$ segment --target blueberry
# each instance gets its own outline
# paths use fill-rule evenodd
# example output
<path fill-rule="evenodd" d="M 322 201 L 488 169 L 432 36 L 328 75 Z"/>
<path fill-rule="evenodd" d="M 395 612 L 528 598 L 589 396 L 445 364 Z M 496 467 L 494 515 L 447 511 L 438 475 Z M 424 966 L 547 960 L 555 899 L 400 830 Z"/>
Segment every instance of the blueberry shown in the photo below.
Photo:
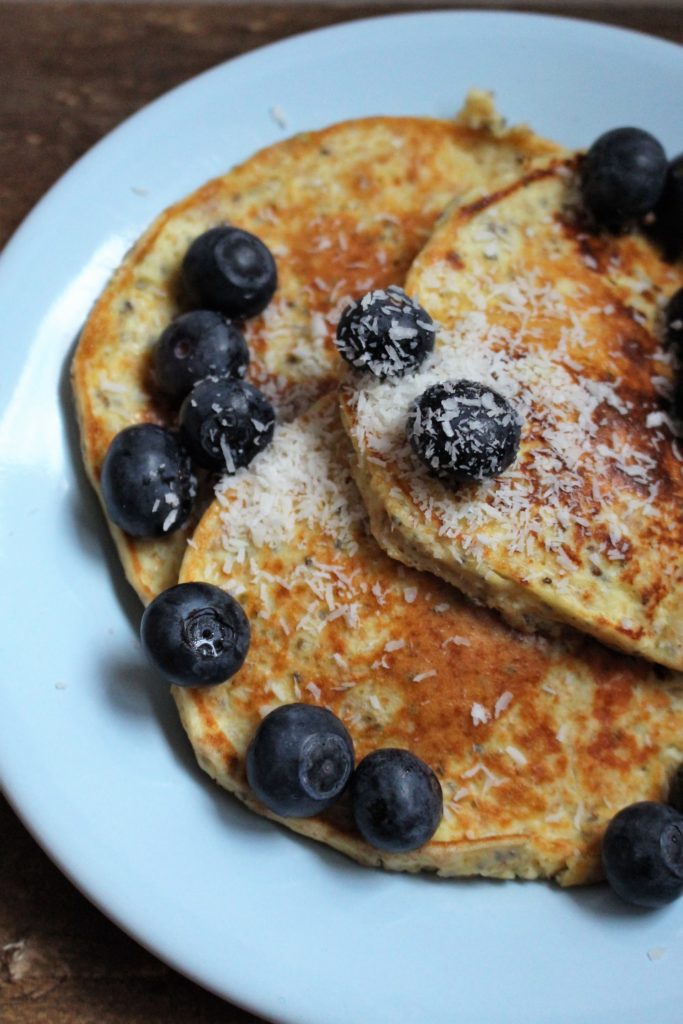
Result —
<path fill-rule="evenodd" d="M 679 812 L 683 814 L 683 764 L 679 765 L 670 782 L 668 797 L 668 803 Z"/>
<path fill-rule="evenodd" d="M 654 210 L 663 192 L 667 171 L 666 153 L 660 143 L 649 133 L 637 128 L 624 127 L 612 130 L 600 136 L 589 149 L 583 160 L 581 168 L 581 190 L 583 202 L 598 224 L 612 231 L 620 231 Z"/>
<path fill-rule="evenodd" d="M 219 313 L 205 310 L 199 310 L 180 315 L 163 331 L 155 347 L 153 355 L 154 380 L 159 392 L 178 405 L 197 382 L 209 376 L 243 378 L 249 363 L 249 351 L 243 335 L 232 322 Z"/>
<path fill-rule="evenodd" d="M 675 371 L 671 398 L 670 411 L 675 419 L 683 422 L 683 375 L 682 371 L 683 363 L 683 288 L 680 288 L 670 299 L 665 310 L 665 342 L 674 354 Z"/>
<path fill-rule="evenodd" d="M 659 907 L 675 899 L 683 888 L 683 815 L 670 806 L 649 801 L 642 801 L 625 807 L 611 820 L 605 832 L 602 847 L 602 861 L 607 880 L 619 897 L 629 903 L 645 907 Z"/>
<path fill-rule="evenodd" d="M 101 471 L 100 486 L 107 513 L 111 521 L 131 536 L 140 537 L 159 537 L 173 532 L 182 526 L 190 514 L 196 491 L 196 480 L 192 473 L 189 458 L 170 431 L 152 424 L 138 424 L 126 428 L 114 437 L 105 457 Z"/>
<path fill-rule="evenodd" d="M 343 358 L 355 368 L 367 370 L 380 379 L 401 376 L 418 368 L 434 347 L 435 327 L 431 318 L 421 306 L 411 299 L 398 286 L 391 286 L 386 290 L 377 290 L 369 292 L 346 309 L 337 326 L 336 345 Z"/>
<path fill-rule="evenodd" d="M 188 249 L 182 264 L 182 276 L 185 287 L 192 301 L 205 308 L 219 311 L 232 318 L 243 319 L 255 316 L 268 305 L 277 287 L 277 270 L 272 254 L 265 244 L 253 234 L 235 227 L 222 226 L 210 229 L 194 240 Z"/>
<path fill-rule="evenodd" d="M 672 160 L 669 166 L 662 196 L 656 211 L 655 236 L 662 246 L 667 259 L 675 260 L 683 256 L 683 153 Z"/>
<path fill-rule="evenodd" d="M 244 381 L 208 378 L 196 385 L 185 399 L 180 410 L 181 435 L 195 462 L 208 469 L 222 470 L 231 474 L 250 463 L 252 459 L 270 443 L 274 434 L 275 413 L 268 399 L 254 386 Z"/>
<path fill-rule="evenodd" d="M 679 355 L 683 356 L 683 288 L 680 288 L 670 299 L 666 307 L 665 314 L 665 337 L 666 343 L 674 349 Z"/>
<path fill-rule="evenodd" d="M 205 583 L 190 582 L 176 585 L 162 592 L 148 605 L 142 617 L 140 631 L 142 646 L 152 664 L 170 683 L 188 687 L 214 685 L 224 682 L 238 671 L 245 660 L 250 641 L 249 623 L 243 609 L 233 597 L 218 587 Z"/>
<path fill-rule="evenodd" d="M 339 797 L 350 779 L 354 763 L 354 750 L 351 738 L 341 721 L 329 709 L 298 703 L 277 707 L 262 720 L 248 748 L 246 759 L 247 779 L 252 790 L 262 803 L 273 812 L 284 817 L 309 817 L 327 808 Z"/>
<path fill-rule="evenodd" d="M 381 748 L 370 753 L 359 762 L 351 782 L 352 811 L 358 828 L 365 840 L 378 849 L 394 852 L 407 852 L 418 848 L 428 841 L 437 829 L 442 816 L 443 802 L 441 786 L 435 774 L 429 766 L 409 751 L 397 748 Z"/>
<path fill-rule="evenodd" d="M 409 412 L 407 427 L 408 438 L 415 452 L 431 473 L 453 487 L 459 483 L 490 478 L 500 474 L 514 461 L 519 447 L 521 427 L 519 418 L 507 400 L 493 390 L 478 382 L 461 380 L 440 382 L 428 387 L 413 404 Z"/>

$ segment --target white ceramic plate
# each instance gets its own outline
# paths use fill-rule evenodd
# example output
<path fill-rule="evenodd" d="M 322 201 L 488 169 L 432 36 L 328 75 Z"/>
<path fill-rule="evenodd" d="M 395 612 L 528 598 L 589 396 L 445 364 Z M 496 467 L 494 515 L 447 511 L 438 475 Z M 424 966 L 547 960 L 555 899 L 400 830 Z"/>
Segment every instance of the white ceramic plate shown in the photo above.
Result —
<path fill-rule="evenodd" d="M 535 16 L 465 12 L 406 15 L 349 24 L 282 42 L 221 66 L 165 96 L 114 131 L 67 174 L 30 215 L 0 260 L 3 357 L 0 378 L 0 576 L 2 584 L 0 715 L 0 774 L 7 795 L 40 843 L 89 898 L 149 949 L 208 988 L 277 1021 L 301 1024 L 508 1024 L 519 1021 L 543 1024 L 681 1024 L 683 901 L 655 914 L 624 909 L 604 887 L 565 892 L 546 884 L 443 881 L 387 875 L 362 868 L 249 814 L 201 776 L 180 730 L 170 698 L 144 666 L 136 639 L 140 608 L 126 585 L 78 459 L 67 377 L 68 356 L 88 308 L 127 247 L 162 207 L 282 135 L 367 113 L 451 115 L 473 84 L 493 89 L 503 113 L 569 145 L 588 145 L 602 130 L 624 123 L 648 127 L 673 154 L 683 148 L 679 100 L 683 93 L 683 51 L 672 44 L 587 23 Z"/>

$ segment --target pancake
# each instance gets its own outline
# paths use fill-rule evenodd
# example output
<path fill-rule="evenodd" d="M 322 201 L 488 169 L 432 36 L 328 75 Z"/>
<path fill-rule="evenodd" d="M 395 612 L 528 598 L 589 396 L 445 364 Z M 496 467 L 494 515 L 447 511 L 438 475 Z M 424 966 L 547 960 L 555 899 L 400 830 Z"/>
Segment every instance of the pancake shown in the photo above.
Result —
<path fill-rule="evenodd" d="M 275 401 L 283 418 L 290 418 L 330 387 L 341 365 L 331 340 L 340 311 L 349 298 L 373 287 L 401 280 L 448 201 L 476 185 L 489 190 L 559 148 L 523 128 L 506 129 L 487 94 L 473 92 L 457 121 L 378 117 L 342 123 L 321 131 L 302 134 L 267 148 L 162 213 L 126 257 L 95 306 L 83 330 L 73 362 L 72 374 L 84 461 L 97 493 L 102 462 L 113 436 L 124 427 L 137 422 L 173 423 L 175 413 L 158 402 L 150 378 L 150 351 L 171 319 L 186 308 L 179 281 L 180 262 L 191 240 L 210 227 L 228 222 L 257 234 L 271 249 L 278 265 L 279 287 L 265 313 L 245 325 L 252 358 L 249 377 Z M 192 521 L 185 529 L 159 539 L 134 539 L 110 525 L 128 579 L 144 602 L 175 582 Z"/>
<path fill-rule="evenodd" d="M 406 288 L 440 324 L 434 355 L 414 374 L 392 383 L 351 375 L 342 388 L 342 414 L 358 455 L 357 482 L 370 509 L 375 537 L 395 558 L 441 575 L 471 597 L 498 609 L 517 629 L 552 630 L 567 624 L 625 651 L 681 671 L 683 665 L 683 451 L 667 413 L 673 360 L 660 341 L 662 306 L 683 283 L 683 265 L 666 263 L 643 235 L 608 236 L 592 233 L 583 225 L 576 190 L 576 160 L 565 160 L 454 211 L 440 224 L 408 274 Z M 418 464 L 405 435 L 409 406 L 430 384 L 448 379 L 478 380 L 507 397 L 523 419 L 521 446 L 515 462 L 496 479 L 448 488 Z"/>
<path fill-rule="evenodd" d="M 374 540 L 349 466 L 353 450 L 341 426 L 335 397 L 329 394 L 298 421 L 277 427 L 274 443 L 249 468 L 224 481 L 217 498 L 200 523 L 183 561 L 181 581 L 206 581 L 229 590 L 241 602 L 251 623 L 252 642 L 245 664 L 229 682 L 200 689 L 173 688 L 174 699 L 201 768 L 256 812 L 337 849 L 363 864 L 405 871 L 431 870 L 445 876 L 552 877 L 564 886 L 588 882 L 600 877 L 599 848 L 604 825 L 620 807 L 639 799 L 661 799 L 683 752 L 683 679 L 613 652 L 578 634 L 561 642 L 515 632 L 490 611 L 474 605 L 441 579 L 407 568 L 386 556 Z M 284 819 L 270 813 L 249 790 L 245 775 L 245 749 L 264 714 L 291 700 L 329 707 L 351 731 L 358 759 L 377 747 L 397 746 L 411 749 L 437 772 L 444 793 L 444 816 L 433 838 L 417 851 L 401 854 L 380 853 L 364 842 L 354 827 L 345 799 L 314 819 Z"/>

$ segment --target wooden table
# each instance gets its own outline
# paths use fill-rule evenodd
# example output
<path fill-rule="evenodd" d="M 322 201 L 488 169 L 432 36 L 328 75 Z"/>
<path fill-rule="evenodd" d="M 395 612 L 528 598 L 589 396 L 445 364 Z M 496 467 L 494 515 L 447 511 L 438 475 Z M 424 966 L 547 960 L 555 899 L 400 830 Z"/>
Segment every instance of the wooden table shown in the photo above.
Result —
<path fill-rule="evenodd" d="M 0 0 L 0 247 L 51 183 L 100 137 L 140 106 L 196 73 L 247 50 L 294 33 L 371 14 L 418 8 L 419 4 L 280 3 L 271 5 L 220 3 L 6 3 Z M 203 1024 L 247 1024 L 257 1018 L 210 995 L 161 964 L 96 911 L 56 869 L 23 828 L 4 800 L 0 799 L 0 1021 L 4 1024 Z M 683 0 L 653 3 L 595 0 L 581 3 L 533 3 L 522 5 L 525 10 L 550 11 L 622 25 L 683 43 Z M 504 4 L 431 4 L 427 7 L 508 6 Z M 676 97 L 662 97 L 662 103 L 676 102 Z"/>

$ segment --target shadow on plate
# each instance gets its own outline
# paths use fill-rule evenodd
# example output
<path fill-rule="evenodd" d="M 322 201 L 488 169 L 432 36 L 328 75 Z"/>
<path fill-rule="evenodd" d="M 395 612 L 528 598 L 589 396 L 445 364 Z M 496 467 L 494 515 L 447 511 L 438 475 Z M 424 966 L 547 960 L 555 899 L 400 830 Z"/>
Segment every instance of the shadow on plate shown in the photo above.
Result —
<path fill-rule="evenodd" d="M 581 910 L 602 920 L 624 921 L 628 920 L 635 921 L 643 918 L 652 923 L 653 917 L 657 912 L 650 909 L 629 905 L 618 898 L 605 881 L 601 884 L 571 888 L 564 891 L 564 895 L 575 903 Z"/>
<path fill-rule="evenodd" d="M 75 410 L 70 377 L 70 366 L 79 339 L 78 335 L 70 347 L 63 365 L 59 382 L 59 395 L 65 438 L 76 485 L 68 493 L 71 504 L 71 516 L 66 519 L 71 522 L 80 547 L 87 558 L 102 566 L 102 575 L 106 577 L 115 593 L 117 601 L 130 624 L 133 636 L 137 636 L 142 609 L 141 602 L 125 578 L 115 545 L 107 527 L 98 499 L 88 478 L 82 460 L 79 433 Z"/>
<path fill-rule="evenodd" d="M 160 726 L 176 760 L 187 770 L 197 766 L 180 722 L 168 687 L 146 662 L 138 641 L 140 620 L 143 610 L 140 600 L 125 578 L 114 542 L 107 527 L 99 501 L 87 476 L 81 456 L 79 432 L 71 386 L 70 366 L 79 339 L 77 335 L 70 347 L 60 373 L 59 394 L 66 444 L 76 485 L 69 492 L 71 507 L 67 515 L 84 556 L 97 563 L 130 627 L 129 642 L 122 645 L 120 656 L 103 658 L 100 667 L 102 683 L 113 711 L 123 716 L 136 717 L 153 715 Z"/>
<path fill-rule="evenodd" d="M 174 758 L 184 771 L 199 771 L 191 748 L 181 724 L 168 685 L 146 662 L 138 642 L 132 638 L 130 649 L 120 655 L 102 659 L 100 666 L 102 683 L 113 713 L 123 718 L 153 717 L 161 729 L 166 743 Z"/>

